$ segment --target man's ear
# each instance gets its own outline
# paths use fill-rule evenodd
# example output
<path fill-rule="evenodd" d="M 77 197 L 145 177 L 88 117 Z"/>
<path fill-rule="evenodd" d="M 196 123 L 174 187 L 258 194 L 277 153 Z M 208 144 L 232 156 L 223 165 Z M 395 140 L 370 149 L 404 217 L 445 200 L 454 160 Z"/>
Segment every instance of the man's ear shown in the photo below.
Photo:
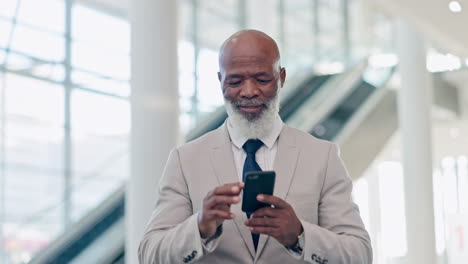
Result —
<path fill-rule="evenodd" d="M 281 88 L 283 87 L 285 81 L 286 75 L 286 71 L 284 67 L 281 67 L 280 72 Z"/>
<path fill-rule="evenodd" d="M 220 72 L 217 72 L 218 79 L 221 83 L 221 77 L 222 77 Z"/>

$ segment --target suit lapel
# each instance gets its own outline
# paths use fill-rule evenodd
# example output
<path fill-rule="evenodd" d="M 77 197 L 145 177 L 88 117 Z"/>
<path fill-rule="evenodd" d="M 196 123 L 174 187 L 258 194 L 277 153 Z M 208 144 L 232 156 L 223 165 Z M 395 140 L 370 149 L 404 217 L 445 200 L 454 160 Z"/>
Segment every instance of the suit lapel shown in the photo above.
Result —
<path fill-rule="evenodd" d="M 277 151 L 274 164 L 274 170 L 276 173 L 276 180 L 275 184 L 274 195 L 284 200 L 288 193 L 292 180 L 296 166 L 297 161 L 299 152 L 298 148 L 296 146 L 295 138 L 294 136 L 286 125 L 284 125 L 278 139 L 278 144 Z M 260 237 L 259 244 L 257 250 L 257 258 L 259 257 L 263 249 L 269 238 L 269 236 L 261 235 Z"/>
<path fill-rule="evenodd" d="M 232 148 L 226 125 L 226 122 L 217 132 L 218 134 L 211 147 L 211 156 L 212 166 L 217 177 L 220 185 L 223 185 L 229 183 L 239 182 L 239 180 L 235 166 L 234 157 L 232 152 Z M 234 221 L 241 236 L 253 259 L 255 255 L 255 250 L 253 246 L 253 241 L 250 232 L 244 224 L 247 219 L 245 213 L 241 209 L 241 203 L 231 205 L 231 212 L 237 216 L 233 221 Z"/>

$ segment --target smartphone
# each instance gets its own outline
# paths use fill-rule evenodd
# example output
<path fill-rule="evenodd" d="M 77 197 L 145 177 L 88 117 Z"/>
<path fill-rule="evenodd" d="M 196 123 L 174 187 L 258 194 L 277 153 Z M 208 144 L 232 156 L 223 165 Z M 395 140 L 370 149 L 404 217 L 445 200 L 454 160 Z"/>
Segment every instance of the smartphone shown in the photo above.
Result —
<path fill-rule="evenodd" d="M 259 202 L 256 198 L 258 194 L 265 194 L 272 195 L 274 190 L 275 179 L 275 175 L 276 175 L 274 171 L 253 171 L 246 174 L 244 190 L 243 189 L 242 210 L 247 213 L 252 213 L 258 209 L 264 207 L 271 205 L 265 203 Z"/>

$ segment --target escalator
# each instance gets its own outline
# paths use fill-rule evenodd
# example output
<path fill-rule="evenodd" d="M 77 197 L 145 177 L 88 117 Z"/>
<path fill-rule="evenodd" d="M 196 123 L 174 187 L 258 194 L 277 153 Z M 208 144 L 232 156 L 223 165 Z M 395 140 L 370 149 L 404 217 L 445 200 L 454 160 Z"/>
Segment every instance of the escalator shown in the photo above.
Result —
<path fill-rule="evenodd" d="M 355 68 L 347 72 L 334 75 L 311 76 L 300 80 L 297 86 L 285 92 L 281 99 L 280 115 L 285 123 L 308 132 L 320 138 L 331 140 L 336 139 L 353 118 L 361 106 L 379 90 L 379 86 L 367 82 L 363 77 L 366 65 Z M 90 263 L 89 261 L 96 263 L 124 263 L 124 203 L 125 197 L 124 186 L 90 214 L 77 224 L 77 228 L 68 232 L 35 257 L 30 263 Z M 187 140 L 192 140 L 218 127 L 223 123 L 227 116 L 223 108 L 218 110 L 202 123 L 187 136 Z M 383 78 L 382 85 L 389 79 L 393 71 Z"/>
<path fill-rule="evenodd" d="M 310 130 L 308 132 L 318 138 L 333 141 L 336 137 L 343 127 L 350 119 L 355 113 L 358 108 L 368 99 L 377 88 L 371 84 L 363 80 L 361 80 L 347 97 L 327 116 L 319 123 Z"/>
<path fill-rule="evenodd" d="M 349 82 L 349 86 L 342 85 L 339 90 L 325 87 L 321 91 L 328 101 L 334 101 L 336 104 L 321 104 L 322 98 L 311 98 L 297 110 L 295 117 L 290 121 L 289 125 L 308 132 L 316 137 L 337 143 L 341 149 L 341 155 L 353 180 L 358 179 L 381 150 L 384 145 L 397 129 L 398 125 L 396 99 L 396 88 L 391 80 L 395 75 L 395 67 L 377 69 L 368 67 L 360 76 Z M 319 111 L 313 109 L 321 108 Z"/>

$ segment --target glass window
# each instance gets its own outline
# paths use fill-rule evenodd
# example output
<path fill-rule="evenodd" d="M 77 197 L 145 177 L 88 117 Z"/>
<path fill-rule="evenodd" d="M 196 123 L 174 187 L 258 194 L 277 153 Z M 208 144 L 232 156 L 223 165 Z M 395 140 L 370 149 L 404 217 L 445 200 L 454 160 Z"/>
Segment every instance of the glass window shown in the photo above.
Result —
<path fill-rule="evenodd" d="M 63 151 L 62 147 L 63 139 L 63 131 L 58 128 L 49 126 L 42 124 L 34 124 L 38 121 L 28 123 L 28 118 L 8 117 L 5 129 L 5 137 L 4 141 L 6 154 L 3 160 L 8 164 L 16 166 L 26 167 L 39 170 L 48 169 L 60 170 L 63 166 Z"/>
<path fill-rule="evenodd" d="M 113 79 L 108 78 L 104 76 L 100 76 L 100 75 L 84 71 L 74 70 L 72 73 L 71 78 L 73 83 L 78 86 L 87 88 L 99 91 L 124 97 L 130 96 L 130 84 L 126 81 L 121 81 Z"/>
<path fill-rule="evenodd" d="M 199 45 L 197 67 L 197 90 L 198 107 L 197 112 L 201 115 L 214 111 L 215 108 L 223 104 L 223 100 L 217 75 L 218 69 L 218 50 L 221 45 L 231 34 L 240 29 L 238 20 L 239 10 L 239 2 L 231 0 L 217 1 L 212 1 L 204 0 L 199 3 L 198 8 L 199 30 L 197 33 L 199 40 Z"/>
<path fill-rule="evenodd" d="M 179 64 L 178 62 L 179 69 L 179 96 L 185 98 L 191 98 L 194 94 L 194 49 L 192 43 L 188 42 L 183 42 L 179 44 L 178 53 Z"/>
<path fill-rule="evenodd" d="M 17 25 L 15 28 L 11 49 L 43 60 L 52 61 L 63 61 L 64 57 L 64 51 L 65 45 L 63 37 L 52 34 L 50 34 L 23 26 Z"/>
<path fill-rule="evenodd" d="M 73 222 L 77 221 L 84 216 L 91 210 L 98 206 L 122 185 L 129 175 L 129 154 L 128 135 L 116 136 L 108 137 L 98 136 L 82 133 L 73 133 L 73 162 L 72 194 L 71 218 Z"/>
<path fill-rule="evenodd" d="M 194 64 L 194 49 L 192 43 L 187 41 L 182 41 L 179 45 L 178 49 L 179 83 L 179 107 L 181 115 L 179 119 L 180 121 L 180 129 L 182 134 L 186 134 L 195 124 L 195 118 L 191 118 L 193 117 L 192 111 L 194 106 L 193 103 L 193 99 L 195 92 Z"/>
<path fill-rule="evenodd" d="M 345 56 L 344 51 L 343 26 L 344 24 L 342 12 L 342 0 L 319 0 L 319 37 L 319 47 L 320 61 L 325 62 L 343 61 Z"/>
<path fill-rule="evenodd" d="M 17 54 L 17 53 L 10 51 L 9 54 L 5 53 L 4 63 L 6 68 L 12 70 L 22 70 L 27 71 L 32 67 L 33 61 L 31 57 L 26 56 Z"/>
<path fill-rule="evenodd" d="M 214 111 L 216 107 L 221 106 L 224 102 L 219 82 L 217 78 L 218 66 L 218 53 L 208 49 L 202 49 L 199 54 L 199 58 L 197 67 L 198 69 L 198 85 L 199 89 L 198 93 L 199 107 L 200 112 L 204 112 L 206 113 Z"/>
<path fill-rule="evenodd" d="M 5 70 L 0 71 L 0 194 L 0 245 L 0 262 L 12 264 L 29 262 L 36 253 L 59 236 L 68 222 L 78 220 L 119 187 L 128 175 L 128 136 L 130 127 L 129 88 L 130 71 L 129 52 L 130 35 L 128 23 L 123 19 L 110 16 L 97 11 L 76 5 L 73 11 L 74 38 L 72 64 L 77 67 L 71 72 L 72 82 L 79 86 L 71 91 L 71 120 L 66 120 L 65 89 L 63 81 L 66 74 L 63 63 L 65 58 L 65 0 L 24 1 L 0 0 L 0 62 Z M 67 170 L 72 172 L 71 203 L 64 202 L 65 178 Z M 18 23 L 12 31 L 12 25 L 17 3 L 19 4 Z M 71 149 L 65 143 L 66 133 L 72 133 Z M 79 88 L 88 88 L 98 90 L 106 95 L 88 91 Z M 64 162 L 67 154 L 71 156 L 71 167 Z M 10 41 L 10 31 L 12 35 L 10 50 L 6 55 L 6 47 Z M 71 130 L 66 130 L 63 125 L 71 121 Z"/>
<path fill-rule="evenodd" d="M 130 30 L 128 22 L 120 18 L 111 16 L 79 4 L 74 4 L 72 11 L 72 17 L 73 21 L 72 36 L 73 40 L 71 57 L 72 65 L 75 69 L 72 75 L 72 81 L 76 85 L 101 91 L 125 96 L 129 96 L 129 89 L 128 82 L 130 78 Z"/>
<path fill-rule="evenodd" d="M 209 6 L 205 7 L 202 5 L 200 5 L 199 10 L 199 29 L 198 36 L 201 47 L 209 48 L 217 51 L 226 38 L 228 38 L 231 34 L 240 29 L 238 21 L 234 20 L 230 20 L 226 17 L 222 16 L 221 14 L 225 8 L 219 9 L 214 10 L 209 8 Z M 203 3 L 210 2 L 214 2 L 212 1 L 203 1 Z"/>
<path fill-rule="evenodd" d="M 216 1 L 206 0 L 199 0 L 199 7 L 206 10 L 211 13 L 216 13 L 217 16 L 223 18 L 227 21 L 236 21 L 237 18 L 238 20 L 239 10 L 239 0 L 220 0 Z"/>
<path fill-rule="evenodd" d="M 6 74 L 6 96 L 8 100 L 6 100 L 6 114 L 18 121 L 26 119 L 29 121 L 34 121 L 38 124 L 52 125 L 57 126 L 62 126 L 64 122 L 64 112 L 63 87 L 49 82 L 41 81 L 13 74 Z M 34 134 L 29 131 L 28 133 Z"/>
<path fill-rule="evenodd" d="M 178 20 L 179 32 L 181 32 L 182 33 L 181 38 L 182 42 L 189 41 L 193 40 L 194 19 L 194 15 L 193 8 L 195 1 L 187 0 L 179 0 L 180 5 L 179 3 L 178 12 L 179 13 Z"/>
<path fill-rule="evenodd" d="M 5 145 L 7 153 L 6 158 L 6 164 L 21 164 L 36 168 L 53 168 L 57 169 L 61 168 L 62 158 L 63 153 L 61 147 L 63 139 L 64 105 L 63 91 L 62 86 L 31 79 L 12 74 L 7 74 L 5 84 L 6 84 L 5 91 L 6 100 L 5 105 L 6 110 Z"/>
<path fill-rule="evenodd" d="M 43 0 L 39 1 L 35 0 L 21 0 L 20 2 L 19 13 L 17 19 L 20 24 L 25 24 L 33 26 L 33 27 L 59 33 L 63 33 L 65 28 L 65 13 L 64 0 Z"/>
<path fill-rule="evenodd" d="M 72 151 L 73 184 L 72 199 L 72 219 L 75 221 L 79 219 L 87 212 L 97 206 L 123 183 L 128 176 L 129 170 L 129 151 L 128 138 L 130 127 L 130 107 L 128 101 L 77 89 L 74 89 L 72 95 Z"/>
<path fill-rule="evenodd" d="M 15 11 L 17 7 L 17 5 L 19 1 L 17 0 L 2 0 L 1 4 L 0 13 L 0 17 L 4 16 L 3 17 L 11 19 L 12 18 L 15 16 Z"/>
<path fill-rule="evenodd" d="M 88 212 L 100 204 L 112 193 L 123 184 L 128 176 L 129 168 L 128 159 L 129 161 L 127 139 L 123 137 L 119 138 L 105 138 L 87 135 L 75 135 L 73 142 L 74 147 L 73 152 L 73 167 L 72 206 L 72 221 L 77 221 Z"/>
<path fill-rule="evenodd" d="M 64 80 L 65 76 L 65 70 L 63 64 L 59 63 L 36 62 L 31 69 L 31 74 L 35 76 L 41 77 L 47 79 L 61 82 L 62 81 Z"/>
<path fill-rule="evenodd" d="M 72 37 L 74 41 L 86 43 L 93 46 L 95 49 L 105 51 L 108 53 L 122 53 L 129 54 L 130 50 L 130 28 L 128 23 L 126 20 L 109 15 L 85 6 L 78 4 L 74 4 L 72 10 Z"/>
<path fill-rule="evenodd" d="M 6 263 L 23 263 L 29 261 L 33 255 L 55 238 L 63 229 L 63 215 L 56 208 L 63 198 L 63 134 L 64 110 L 63 86 L 13 74 L 4 74 L 0 76 L 0 85 L 5 105 L 1 105 L 5 112 L 1 111 L 2 152 L 0 159 L 2 166 L 1 176 L 3 181 L 1 202 L 2 214 L 3 239 L 5 247 L 0 250 L 0 259 L 6 255 Z"/>
<path fill-rule="evenodd" d="M 107 50 L 102 50 L 98 49 L 91 43 L 85 43 L 75 42 L 72 46 L 72 66 L 84 70 L 104 75 L 109 78 L 113 78 L 121 80 L 130 80 L 130 59 L 128 54 L 120 53 L 113 53 Z"/>
<path fill-rule="evenodd" d="M 5 193 L 6 201 L 5 209 L 8 213 L 5 217 L 10 221 L 17 221 L 17 223 L 26 222 L 33 220 L 29 218 L 39 216 L 43 211 L 47 211 L 50 206 L 54 206 L 61 203 L 63 195 L 63 177 L 61 177 L 61 171 L 57 170 L 38 170 L 34 168 L 29 168 L 25 166 L 8 166 L 6 169 Z"/>
<path fill-rule="evenodd" d="M 248 28 L 256 29 L 264 32 L 269 35 L 278 42 L 280 49 L 282 44 L 281 42 L 279 28 L 280 19 L 278 10 L 279 0 L 271 0 L 266 2 L 264 1 L 246 1 L 247 11 L 246 17 Z"/>
<path fill-rule="evenodd" d="M 0 66 L 4 66 L 6 58 L 6 53 L 4 49 L 3 51 L 0 47 Z"/>
<path fill-rule="evenodd" d="M 293 1 L 285 1 L 284 4 L 285 9 L 284 12 L 285 17 L 284 21 L 285 35 L 285 43 L 283 48 L 282 55 L 283 64 L 287 67 L 288 73 L 293 73 L 299 70 L 306 70 L 310 71 L 314 62 L 314 36 L 313 5 L 314 1 L 304 0 L 295 0 Z"/>
<path fill-rule="evenodd" d="M 63 230 L 63 219 L 64 219 L 60 205 L 63 193 L 63 179 L 61 172 L 45 171 L 34 169 L 9 166 L 5 169 L 5 201 L 4 208 L 6 213 L 3 220 L 3 238 L 5 255 L 7 259 L 5 263 L 28 263 L 37 252 L 55 239 Z"/>
<path fill-rule="evenodd" d="M 130 129 L 130 110 L 128 101 L 78 89 L 74 89 L 72 94 L 71 103 L 71 126 L 74 132 L 103 136 L 116 136 L 128 134 Z"/>
<path fill-rule="evenodd" d="M 11 21 L 0 18 L 0 48 L 6 48 L 9 42 L 12 28 L 12 24 Z"/>

